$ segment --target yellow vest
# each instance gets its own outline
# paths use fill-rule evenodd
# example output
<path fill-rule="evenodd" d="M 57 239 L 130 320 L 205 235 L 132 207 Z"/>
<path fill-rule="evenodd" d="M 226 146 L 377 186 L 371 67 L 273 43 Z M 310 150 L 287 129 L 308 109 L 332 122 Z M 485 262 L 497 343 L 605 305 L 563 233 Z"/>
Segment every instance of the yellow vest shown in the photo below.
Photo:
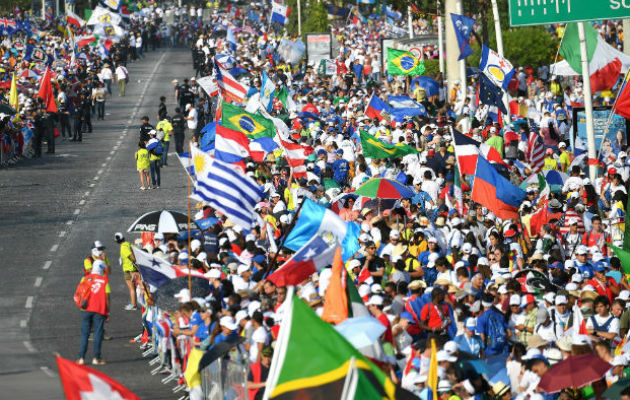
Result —
<path fill-rule="evenodd" d="M 544 161 L 544 167 L 541 169 L 546 170 L 553 170 L 557 169 L 558 165 L 558 163 L 556 159 L 552 157 L 546 157 Z"/>

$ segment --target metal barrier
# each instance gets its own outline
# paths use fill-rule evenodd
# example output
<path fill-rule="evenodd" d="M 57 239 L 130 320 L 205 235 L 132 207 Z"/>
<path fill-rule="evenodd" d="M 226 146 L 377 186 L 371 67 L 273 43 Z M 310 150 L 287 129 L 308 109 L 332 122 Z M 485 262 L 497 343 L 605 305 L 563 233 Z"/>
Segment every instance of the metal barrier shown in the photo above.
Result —
<path fill-rule="evenodd" d="M 201 371 L 202 390 L 204 400 L 226 400 L 247 399 L 248 394 L 247 389 L 247 379 L 249 371 L 249 366 L 247 357 L 240 357 L 240 352 L 235 351 L 231 353 L 233 359 L 221 358 L 217 359 Z M 233 360 L 240 358 L 237 362 Z"/>

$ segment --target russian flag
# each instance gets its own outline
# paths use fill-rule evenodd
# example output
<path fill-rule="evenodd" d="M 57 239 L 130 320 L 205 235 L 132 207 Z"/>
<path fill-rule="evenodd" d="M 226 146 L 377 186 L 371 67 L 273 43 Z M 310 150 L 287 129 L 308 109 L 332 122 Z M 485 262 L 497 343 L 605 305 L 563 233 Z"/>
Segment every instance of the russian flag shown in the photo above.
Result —
<path fill-rule="evenodd" d="M 360 232 L 360 227 L 357 223 L 345 221 L 332 211 L 308 199 L 305 199 L 300 215 L 294 227 L 285 240 L 284 246 L 294 251 L 298 251 L 316 235 L 324 236 L 324 240 L 329 237 L 339 243 L 343 249 L 342 256 L 343 260 L 347 260 L 351 257 L 359 250 L 358 239 Z"/>
<path fill-rule="evenodd" d="M 237 163 L 250 156 L 249 147 L 249 141 L 246 135 L 239 131 L 228 129 L 218 124 L 216 125 L 215 146 L 215 158 L 227 163 Z"/>
<path fill-rule="evenodd" d="M 253 160 L 257 162 L 263 162 L 265 157 L 279 147 L 272 137 L 261 137 L 261 138 L 250 141 L 249 146 L 250 154 Z"/>
<path fill-rule="evenodd" d="M 510 219 L 519 220 L 518 209 L 525 197 L 525 192 L 513 184 L 497 172 L 490 162 L 483 157 L 478 156 L 474 176 L 471 199 L 492 211 L 497 217 L 506 220 Z"/>
<path fill-rule="evenodd" d="M 276 271 L 267 278 L 277 286 L 283 286 L 296 285 L 302 282 L 314 273 L 319 271 L 325 267 L 332 264 L 334 256 L 337 246 L 330 246 L 319 235 L 315 235 L 287 261 Z"/>
<path fill-rule="evenodd" d="M 386 121 L 389 114 L 389 108 L 388 104 L 381 100 L 379 97 L 372 95 L 365 111 L 364 114 L 368 117 L 372 119 L 377 119 L 380 121 L 385 119 Z"/>

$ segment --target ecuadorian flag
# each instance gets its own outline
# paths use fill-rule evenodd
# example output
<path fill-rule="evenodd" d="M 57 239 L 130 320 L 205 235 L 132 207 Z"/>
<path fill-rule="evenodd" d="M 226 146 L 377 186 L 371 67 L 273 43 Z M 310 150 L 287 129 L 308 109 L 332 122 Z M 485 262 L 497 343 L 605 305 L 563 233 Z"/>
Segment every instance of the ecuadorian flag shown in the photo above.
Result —
<path fill-rule="evenodd" d="M 417 76 L 422 75 L 425 71 L 425 67 L 423 62 L 417 58 L 411 53 L 407 51 L 388 48 L 387 51 L 387 72 L 392 75 L 408 75 Z"/>

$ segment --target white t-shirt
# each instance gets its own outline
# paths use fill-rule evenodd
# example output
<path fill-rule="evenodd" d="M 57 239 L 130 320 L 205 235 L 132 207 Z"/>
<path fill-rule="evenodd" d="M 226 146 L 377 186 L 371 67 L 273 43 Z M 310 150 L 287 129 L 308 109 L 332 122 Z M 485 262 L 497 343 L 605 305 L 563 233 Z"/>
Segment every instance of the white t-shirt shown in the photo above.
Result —
<path fill-rule="evenodd" d="M 250 349 L 249 353 L 250 361 L 253 363 L 257 361 L 258 351 L 258 343 L 263 343 L 263 346 L 269 343 L 269 335 L 264 327 L 260 326 L 253 332 L 250 343 Z"/>
<path fill-rule="evenodd" d="M 612 317 L 612 321 L 610 321 L 607 332 L 611 332 L 614 333 L 619 334 L 619 319 L 609 314 L 605 317 L 602 317 L 597 314 L 587 320 L 586 325 L 586 329 L 594 329 L 593 319 L 595 319 L 597 325 L 601 327 L 604 326 L 608 319 Z"/>
<path fill-rule="evenodd" d="M 197 111 L 193 106 L 188 113 L 187 117 L 193 119 L 187 120 L 187 125 L 189 129 L 193 130 L 197 128 L 198 120 L 198 115 Z"/>
<path fill-rule="evenodd" d="M 123 66 L 118 66 L 115 71 L 117 79 L 120 80 L 124 80 L 128 75 L 127 69 Z"/>
<path fill-rule="evenodd" d="M 104 67 L 101 71 L 100 78 L 103 80 L 109 80 L 113 79 L 113 75 L 112 70 L 108 67 Z"/>

